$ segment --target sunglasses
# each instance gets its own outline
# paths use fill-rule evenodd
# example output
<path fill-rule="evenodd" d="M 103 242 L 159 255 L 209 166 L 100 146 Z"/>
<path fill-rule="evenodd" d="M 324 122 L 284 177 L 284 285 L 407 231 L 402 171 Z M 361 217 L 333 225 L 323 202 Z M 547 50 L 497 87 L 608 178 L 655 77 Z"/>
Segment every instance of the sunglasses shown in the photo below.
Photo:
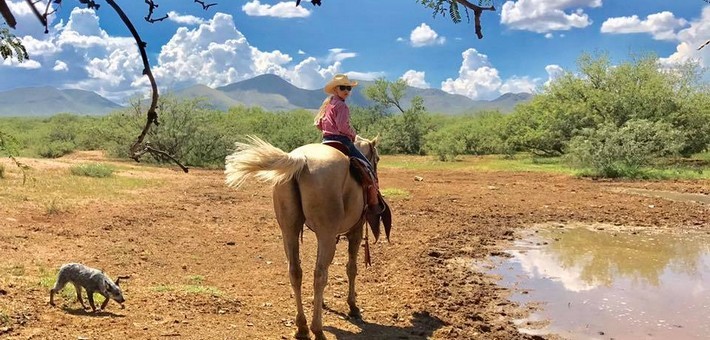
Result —
<path fill-rule="evenodd" d="M 352 86 L 347 86 L 341 85 L 337 87 L 342 91 L 350 91 L 352 90 Z"/>

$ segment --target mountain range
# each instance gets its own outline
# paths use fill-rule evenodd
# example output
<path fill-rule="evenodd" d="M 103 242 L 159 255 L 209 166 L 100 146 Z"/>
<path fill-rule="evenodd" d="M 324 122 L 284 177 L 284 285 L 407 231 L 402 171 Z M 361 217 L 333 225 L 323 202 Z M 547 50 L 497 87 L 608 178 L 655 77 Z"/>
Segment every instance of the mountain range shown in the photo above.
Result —
<path fill-rule="evenodd" d="M 19 88 L 8 91 L 0 92 L 0 117 L 7 116 L 49 116 L 59 113 L 70 113 L 86 115 L 102 115 L 117 109 L 122 108 L 122 106 L 103 97 L 94 92 L 75 89 L 65 89 L 61 90 L 51 87 L 30 87 L 26 88 Z"/>
<path fill-rule="evenodd" d="M 201 98 L 216 109 L 225 110 L 234 106 L 258 106 L 270 111 L 301 109 L 317 109 L 327 95 L 320 89 L 310 90 L 296 87 L 282 78 L 272 74 L 265 74 L 246 80 L 220 87 L 214 88 L 203 85 L 196 85 L 170 92 L 174 95 L 183 98 Z M 21 88 L 0 93 L 0 116 L 47 116 L 64 112 L 88 115 L 101 115 L 124 107 L 93 92 L 73 89 L 61 90 L 49 87 Z M 428 111 L 433 113 L 458 114 L 483 110 L 498 110 L 505 113 L 511 112 L 516 105 L 530 100 L 533 94 L 528 93 L 507 93 L 493 100 L 473 100 L 465 96 L 448 93 L 438 89 L 422 89 L 408 86 L 401 101 L 402 106 L 406 109 L 414 96 L 421 96 L 424 100 L 424 104 Z M 368 106 L 372 104 L 362 93 L 363 88 L 375 83 L 371 81 L 359 81 L 359 86 L 355 87 L 348 101 L 351 106 Z"/>

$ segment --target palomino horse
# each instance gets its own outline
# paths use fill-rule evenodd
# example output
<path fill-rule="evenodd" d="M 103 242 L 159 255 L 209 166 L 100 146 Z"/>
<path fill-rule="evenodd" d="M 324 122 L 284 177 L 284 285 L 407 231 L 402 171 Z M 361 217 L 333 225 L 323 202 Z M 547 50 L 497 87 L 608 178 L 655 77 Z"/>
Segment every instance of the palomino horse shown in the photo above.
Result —
<path fill-rule="evenodd" d="M 349 284 L 348 302 L 351 317 L 360 317 L 360 311 L 356 303 L 355 280 L 357 272 L 357 256 L 363 237 L 363 210 L 365 203 L 362 186 L 350 174 L 350 160 L 335 148 L 322 144 L 307 144 L 287 153 L 256 137 L 250 137 L 250 143 L 236 143 L 236 151 L 226 158 L 225 170 L 227 186 L 236 187 L 253 177 L 272 184 L 275 214 L 282 233 L 285 251 L 289 266 L 289 274 L 297 308 L 296 323 L 297 327 L 296 338 L 310 338 L 303 307 L 301 290 L 302 280 L 299 251 L 299 237 L 305 225 L 314 232 L 317 239 L 317 257 L 314 275 L 314 296 L 311 329 L 317 339 L 325 339 L 322 322 L 323 294 L 327 283 L 328 269 L 334 257 L 337 239 L 341 235 L 347 236 L 349 259 L 347 265 L 347 273 Z M 379 157 L 376 147 L 379 139 L 368 140 L 358 137 L 355 144 L 371 162 L 375 170 Z"/>

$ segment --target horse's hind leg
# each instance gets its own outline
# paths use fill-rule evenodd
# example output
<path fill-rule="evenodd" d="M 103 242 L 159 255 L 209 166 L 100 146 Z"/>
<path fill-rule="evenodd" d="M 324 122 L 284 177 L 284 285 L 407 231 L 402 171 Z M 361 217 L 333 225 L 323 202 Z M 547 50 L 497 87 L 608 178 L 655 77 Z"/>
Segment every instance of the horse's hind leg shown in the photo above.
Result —
<path fill-rule="evenodd" d="M 288 261 L 290 282 L 293 291 L 297 309 L 296 322 L 297 329 L 296 336 L 297 339 L 309 339 L 309 332 L 303 307 L 302 296 L 302 272 L 299 255 L 299 231 L 293 232 L 293 230 L 284 230 L 282 227 L 282 233 L 284 241 L 284 247 Z"/>
<path fill-rule="evenodd" d="M 350 310 L 348 314 L 350 317 L 359 318 L 361 317 L 360 310 L 357 306 L 356 301 L 355 281 L 357 273 L 357 255 L 362 242 L 363 226 L 354 228 L 351 232 L 347 234 L 348 242 L 348 253 L 349 257 L 347 265 L 347 272 L 349 288 L 347 302 L 349 306 Z"/>
<path fill-rule="evenodd" d="M 298 194 L 293 186 L 289 186 L 288 183 L 278 187 L 274 191 L 274 205 L 277 220 L 281 229 L 283 240 L 285 253 L 288 261 L 290 282 L 293 291 L 297 309 L 296 321 L 297 331 L 295 335 L 297 339 L 309 339 L 309 332 L 302 302 L 302 271 L 300 263 L 299 248 L 299 236 L 302 230 L 305 219 L 302 212 Z"/>
<path fill-rule="evenodd" d="M 332 262 L 335 253 L 337 236 L 326 232 L 325 235 L 317 235 L 318 241 L 318 250 L 316 264 L 314 272 L 314 287 L 313 318 L 311 324 L 311 330 L 314 334 L 317 340 L 325 339 L 322 328 L 322 321 L 323 299 L 324 289 L 327 284 L 328 272 L 328 268 Z"/>

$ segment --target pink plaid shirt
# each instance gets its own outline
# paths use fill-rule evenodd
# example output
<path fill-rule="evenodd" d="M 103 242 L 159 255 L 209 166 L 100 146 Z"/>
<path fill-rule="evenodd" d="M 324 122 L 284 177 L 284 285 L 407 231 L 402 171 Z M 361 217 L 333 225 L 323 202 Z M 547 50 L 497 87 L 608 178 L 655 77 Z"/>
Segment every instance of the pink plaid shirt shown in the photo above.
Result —
<path fill-rule="evenodd" d="M 324 116 L 320 120 L 316 126 L 322 131 L 323 135 L 343 135 L 349 138 L 353 141 L 355 140 L 356 133 L 350 124 L 350 114 L 349 109 L 345 102 L 340 97 L 333 95 L 330 102 L 326 107 Z"/>

